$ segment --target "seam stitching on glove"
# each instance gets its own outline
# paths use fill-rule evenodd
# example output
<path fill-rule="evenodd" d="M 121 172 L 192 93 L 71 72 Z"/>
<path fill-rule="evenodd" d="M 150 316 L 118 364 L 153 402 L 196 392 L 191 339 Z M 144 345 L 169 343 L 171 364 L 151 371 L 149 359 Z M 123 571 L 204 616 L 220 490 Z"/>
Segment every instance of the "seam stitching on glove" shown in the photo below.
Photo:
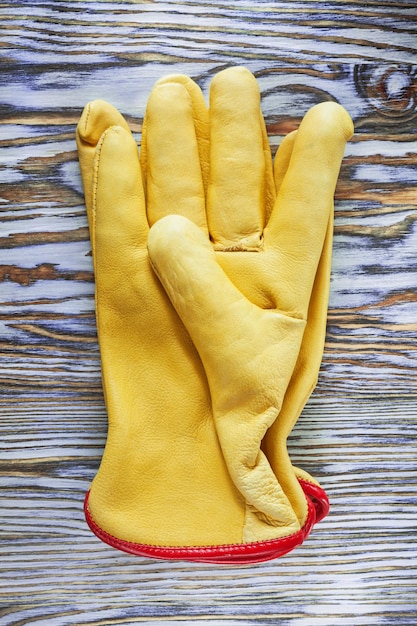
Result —
<path fill-rule="evenodd" d="M 113 547 L 121 549 L 125 548 L 137 553 L 141 550 L 150 553 L 172 553 L 172 556 L 176 555 L 180 558 L 186 558 L 186 555 L 198 554 L 203 555 L 224 553 L 231 550 L 235 553 L 246 553 L 249 557 L 251 547 L 264 549 L 271 548 L 278 548 L 280 543 L 283 544 L 292 538 L 294 543 L 294 547 L 302 543 L 309 533 L 314 524 L 315 516 L 314 506 L 308 498 L 308 514 L 307 519 L 303 527 L 295 533 L 274 539 L 242 544 L 221 544 L 210 546 L 161 546 L 150 544 L 142 544 L 129 541 L 118 538 L 103 530 L 94 520 L 91 515 L 88 505 L 89 491 L 86 496 L 85 505 L 85 512 L 88 523 L 97 536 Z M 213 561 L 216 557 L 213 555 Z M 231 556 L 231 563 L 233 559 Z"/>

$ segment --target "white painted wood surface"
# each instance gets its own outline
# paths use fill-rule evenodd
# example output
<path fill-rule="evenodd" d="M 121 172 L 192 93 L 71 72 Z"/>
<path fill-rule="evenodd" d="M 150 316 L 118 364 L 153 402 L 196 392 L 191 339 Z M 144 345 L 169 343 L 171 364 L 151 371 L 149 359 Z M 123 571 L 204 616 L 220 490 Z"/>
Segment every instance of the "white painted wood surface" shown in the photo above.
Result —
<path fill-rule="evenodd" d="M 417 10 L 415 2 L 252 2 L 97 1 L 0 2 L 2 53 L 0 69 L 0 425 L 2 446 L 0 456 L 0 625 L 200 624 L 313 626 L 417 624 L 416 477 L 417 353 Z M 119 553 L 95 539 L 85 524 L 82 508 L 84 494 L 98 466 L 106 435 L 106 418 L 101 389 L 99 356 L 95 333 L 92 268 L 86 218 L 77 164 L 74 131 L 83 106 L 91 98 L 102 97 L 112 102 L 126 115 L 139 140 L 146 97 L 155 79 L 172 72 L 185 72 L 197 80 L 206 93 L 212 74 L 233 64 L 244 64 L 257 75 L 263 95 L 263 108 L 273 150 L 313 103 L 332 98 L 344 105 L 355 119 L 356 135 L 348 147 L 337 190 L 334 259 L 327 340 L 319 384 L 296 427 L 290 443 L 293 461 L 319 478 L 330 496 L 332 511 L 303 546 L 281 560 L 253 566 L 231 567 L 147 560 Z"/>

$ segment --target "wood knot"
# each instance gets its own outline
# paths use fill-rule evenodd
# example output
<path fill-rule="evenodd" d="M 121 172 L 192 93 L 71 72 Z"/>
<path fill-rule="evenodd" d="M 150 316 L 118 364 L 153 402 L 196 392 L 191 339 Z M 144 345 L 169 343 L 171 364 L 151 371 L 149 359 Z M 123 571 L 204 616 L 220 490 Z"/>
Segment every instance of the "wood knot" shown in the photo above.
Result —
<path fill-rule="evenodd" d="M 417 70 L 416 66 L 405 64 L 382 65 L 378 64 L 355 65 L 355 84 L 358 91 L 380 115 L 391 118 L 408 120 L 417 115 Z"/>

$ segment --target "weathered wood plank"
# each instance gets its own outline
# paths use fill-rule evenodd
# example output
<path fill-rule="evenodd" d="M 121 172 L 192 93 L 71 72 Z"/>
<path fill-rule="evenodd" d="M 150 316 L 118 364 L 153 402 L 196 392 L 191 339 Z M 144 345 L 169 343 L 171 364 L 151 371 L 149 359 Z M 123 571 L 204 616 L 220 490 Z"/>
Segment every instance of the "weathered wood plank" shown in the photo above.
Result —
<path fill-rule="evenodd" d="M 78 64 L 87 63 L 90 54 L 97 64 L 108 65 L 112 63 L 122 64 L 141 60 L 153 62 L 186 62 L 210 58 L 216 62 L 250 62 L 255 59 L 277 63 L 303 61 L 313 62 L 324 58 L 342 61 L 360 59 L 395 62 L 416 62 L 416 7 L 413 1 L 393 2 L 334 2 L 318 3 L 309 1 L 299 2 L 251 2 L 247 0 L 237 0 L 232 5 L 221 0 L 210 2 L 63 2 L 57 3 L 45 1 L 35 6 L 30 2 L 1 3 L 2 15 L 8 40 L 15 49 L 9 52 L 9 58 L 24 61 L 32 55 L 31 62 L 58 64 L 67 62 L 73 56 Z"/>

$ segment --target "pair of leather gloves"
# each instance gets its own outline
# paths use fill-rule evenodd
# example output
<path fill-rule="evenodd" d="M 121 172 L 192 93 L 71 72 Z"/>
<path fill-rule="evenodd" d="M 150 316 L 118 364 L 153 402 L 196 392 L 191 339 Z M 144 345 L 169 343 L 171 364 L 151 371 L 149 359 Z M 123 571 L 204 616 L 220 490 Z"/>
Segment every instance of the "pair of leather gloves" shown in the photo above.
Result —
<path fill-rule="evenodd" d="M 211 83 L 209 110 L 198 86 L 187 76 L 175 75 L 158 80 L 150 95 L 145 115 L 140 154 L 126 121 L 116 109 L 101 100 L 87 104 L 76 131 L 94 261 L 97 323 L 105 398 L 109 419 L 108 438 L 100 467 L 84 503 L 88 524 L 100 539 L 126 552 L 151 557 L 229 563 L 249 563 L 278 557 L 302 543 L 312 528 L 328 511 L 327 495 L 311 475 L 291 465 L 286 441 L 317 379 L 324 344 L 331 258 L 334 192 L 346 141 L 354 133 L 350 116 L 334 102 L 320 103 L 307 113 L 297 131 L 290 133 L 283 141 L 272 164 L 256 79 L 247 69 L 238 66 L 218 73 Z"/>

